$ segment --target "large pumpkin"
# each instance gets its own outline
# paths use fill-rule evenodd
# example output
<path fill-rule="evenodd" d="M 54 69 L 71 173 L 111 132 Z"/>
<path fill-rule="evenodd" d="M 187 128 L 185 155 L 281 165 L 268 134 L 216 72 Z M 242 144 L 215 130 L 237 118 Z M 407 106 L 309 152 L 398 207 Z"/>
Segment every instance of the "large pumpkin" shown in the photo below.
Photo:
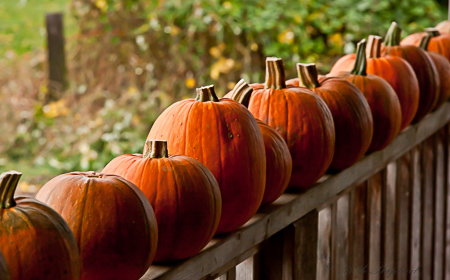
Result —
<path fill-rule="evenodd" d="M 14 171 L 1 173 L 0 180 L 0 249 L 9 268 L 11 279 L 20 280 L 36 279 L 57 280 L 62 279 L 73 280 L 80 279 L 80 257 L 75 239 L 69 227 L 61 216 L 48 206 L 34 199 L 26 197 L 18 197 L 14 200 L 14 195 L 21 173 Z M 0 273 L 4 266 L 0 265 Z"/>
<path fill-rule="evenodd" d="M 435 107 L 439 97 L 439 92 L 440 82 L 436 67 L 433 62 L 423 50 L 418 47 L 410 45 L 404 46 L 400 45 L 400 39 L 401 29 L 394 21 L 386 34 L 384 41 L 384 46 L 381 53 L 388 55 L 398 56 L 405 59 L 413 68 L 418 80 L 420 90 L 418 110 L 412 122 L 418 122 Z"/>
<path fill-rule="evenodd" d="M 381 56 L 380 52 L 381 48 L 382 38 L 378 36 L 374 36 L 370 35 L 366 51 L 367 67 L 367 73 L 376 75 L 386 80 L 392 87 L 398 96 L 401 107 L 402 115 L 401 131 L 411 123 L 415 116 L 419 105 L 419 98 L 420 94 L 418 81 L 416 76 L 414 70 L 408 62 L 401 57 L 389 55 Z M 331 71 L 331 75 L 343 71 L 351 71 L 355 64 L 356 53 L 342 57 L 334 66 Z"/>
<path fill-rule="evenodd" d="M 290 180 L 292 169 L 292 158 L 290 154 L 289 149 L 285 141 L 277 131 L 259 119 L 256 119 L 264 140 L 266 159 L 266 186 L 262 203 L 262 205 L 266 205 L 275 201 L 286 189 Z M 247 107 L 251 96 L 254 90 L 243 80 L 240 80 L 236 85 L 234 89 L 226 95 L 224 97 L 232 99 Z"/>
<path fill-rule="evenodd" d="M 450 63 L 448 59 L 442 55 L 436 52 L 431 51 L 427 51 L 427 55 L 431 58 L 435 65 L 439 76 L 440 82 L 440 91 L 439 98 L 436 104 L 435 109 L 441 105 L 445 102 L 450 98 Z M 430 40 L 432 38 L 431 34 L 421 38 L 420 48 L 426 51 L 428 47 Z"/>
<path fill-rule="evenodd" d="M 450 33 L 450 20 L 445 20 L 447 21 L 443 21 L 438 24 L 435 28 L 441 33 Z"/>
<path fill-rule="evenodd" d="M 11 278 L 8 267 L 6 261 L 3 256 L 1 252 L 0 253 L 0 280 L 10 280 Z"/>
<path fill-rule="evenodd" d="M 101 172 L 119 175 L 133 183 L 142 190 L 153 207 L 158 225 L 158 245 L 154 261 L 171 261 L 190 257 L 201 251 L 212 238 L 217 228 L 221 213 L 221 199 L 220 190 L 216 180 L 213 175 L 202 163 L 188 156 L 178 155 L 168 156 L 167 141 L 147 140 L 144 154 L 122 155 L 114 159 Z"/>
<path fill-rule="evenodd" d="M 325 102 L 316 94 L 309 89 L 292 86 L 286 86 L 284 69 L 282 59 L 276 58 L 266 58 L 266 84 L 250 84 L 253 89 L 248 108 L 254 116 L 276 129 L 287 143 L 293 160 L 293 169 L 289 187 L 306 189 L 317 181 L 326 171 L 330 165 L 333 158 L 335 142 L 335 129 L 332 115 Z"/>
<path fill-rule="evenodd" d="M 341 72 L 336 74 L 353 83 L 362 93 L 366 98 L 370 106 L 373 118 L 374 129 L 372 141 L 370 145 L 369 151 L 376 151 L 384 148 L 396 137 L 400 130 L 401 124 L 401 109 L 398 97 L 392 87 L 383 78 L 371 74 L 367 74 L 366 69 L 366 58 L 365 53 L 366 45 L 366 41 L 362 40 L 358 45 L 357 49 L 356 58 L 354 69 L 350 72 Z"/>
<path fill-rule="evenodd" d="M 245 223 L 255 214 L 261 203 L 264 193 L 266 163 L 263 138 L 255 118 L 244 106 L 230 99 L 217 99 L 213 85 L 197 89 L 197 99 L 187 99 L 174 103 L 162 113 L 155 122 L 146 140 L 156 139 L 167 140 L 170 153 L 190 156 L 202 162 L 214 175 L 220 187 L 222 198 L 222 212 L 217 232 L 222 233 L 233 231 Z"/>
<path fill-rule="evenodd" d="M 74 234 L 78 244 L 82 263 L 81 268 L 81 280 L 108 279 L 139 279 L 146 271 L 150 265 L 155 254 L 157 242 L 157 224 L 152 208 L 145 196 L 135 185 L 118 176 L 91 172 L 74 172 L 60 175 L 47 182 L 37 193 L 36 198 L 52 207 L 65 219 Z"/>
<path fill-rule="evenodd" d="M 316 93 L 325 101 L 333 116 L 336 134 L 336 141 L 334 155 L 330 168 L 336 170 L 342 170 L 352 165 L 362 158 L 367 151 L 372 140 L 373 132 L 373 123 L 372 114 L 368 102 L 358 88 L 348 81 L 340 78 L 332 77 L 324 77 L 318 78 L 318 73 L 315 64 L 304 64 L 298 63 L 297 67 L 299 78 L 287 81 L 287 84 L 308 88 Z"/>
<path fill-rule="evenodd" d="M 419 47 L 421 46 L 421 42 L 423 38 L 429 35 L 431 36 L 428 43 L 426 50 L 438 53 L 442 55 L 448 59 L 446 60 L 450 60 L 450 34 L 446 33 L 441 34 L 437 29 L 433 28 L 426 28 L 424 32 L 411 34 L 406 37 L 401 41 L 401 45 L 413 45 Z"/>

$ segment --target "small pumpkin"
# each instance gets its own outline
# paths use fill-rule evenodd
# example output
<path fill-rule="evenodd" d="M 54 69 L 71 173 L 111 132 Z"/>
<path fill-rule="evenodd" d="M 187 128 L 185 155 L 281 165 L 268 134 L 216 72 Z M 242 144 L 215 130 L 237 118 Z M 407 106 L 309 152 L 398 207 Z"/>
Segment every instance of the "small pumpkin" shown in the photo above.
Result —
<path fill-rule="evenodd" d="M 443 21 L 438 24 L 435 28 L 441 33 L 450 33 L 450 20 L 445 20 L 447 21 Z"/>
<path fill-rule="evenodd" d="M 419 91 L 419 102 L 418 109 L 412 123 L 420 121 L 425 115 L 432 111 L 436 104 L 439 98 L 439 89 L 440 85 L 439 76 L 435 65 L 433 62 L 423 50 L 418 47 L 410 45 L 400 45 L 400 39 L 401 29 L 394 21 L 386 34 L 384 41 L 384 45 L 382 49 L 382 54 L 403 57 L 412 67 L 418 80 L 420 90 Z"/>
<path fill-rule="evenodd" d="M 66 221 L 74 234 L 79 247 L 81 259 L 81 280 L 108 279 L 138 279 L 146 272 L 152 261 L 155 254 L 157 242 L 157 226 L 155 217 L 151 206 L 144 194 L 133 184 L 118 176 L 114 175 L 91 172 L 73 172 L 57 176 L 45 184 L 36 195 L 37 199 L 47 204 L 59 213 Z"/>
<path fill-rule="evenodd" d="M 420 48 L 426 51 L 427 55 L 431 58 L 435 65 L 439 75 L 440 83 L 440 91 L 439 98 L 435 106 L 435 109 L 441 105 L 445 102 L 450 98 L 450 63 L 448 59 L 442 55 L 436 52 L 431 51 L 427 51 L 429 42 L 432 37 L 431 34 L 421 38 Z"/>
<path fill-rule="evenodd" d="M 366 40 L 364 39 L 357 45 L 356 59 L 354 69 L 350 72 L 341 72 L 336 74 L 354 84 L 362 93 L 366 98 L 370 106 L 373 118 L 373 122 L 374 128 L 372 141 L 369 148 L 369 152 L 380 150 L 387 146 L 399 133 L 401 125 L 401 109 L 399 100 L 393 88 L 383 78 L 371 74 L 367 74 L 366 69 L 366 58 L 365 54 L 366 44 Z"/>
<path fill-rule="evenodd" d="M 401 130 L 407 127 L 413 120 L 418 110 L 420 93 L 418 80 L 413 69 L 409 63 L 401 57 L 389 55 L 381 56 L 380 52 L 381 48 L 382 38 L 378 36 L 373 36 L 369 36 L 366 52 L 367 66 L 367 73 L 376 75 L 386 80 L 392 87 L 396 93 L 400 102 L 402 114 L 402 119 Z M 333 67 L 331 71 L 331 75 L 343 71 L 351 71 L 355 64 L 356 54 L 351 54 L 351 57 L 348 55 L 339 60 Z"/>
<path fill-rule="evenodd" d="M 283 61 L 279 58 L 266 58 L 266 79 L 265 84 L 249 84 L 253 89 L 248 108 L 254 116 L 276 129 L 287 143 L 293 160 L 293 170 L 288 188 L 306 189 L 318 180 L 326 171 L 330 165 L 333 158 L 335 143 L 335 131 L 333 119 L 331 112 L 324 101 L 316 94 L 309 89 L 286 85 Z"/>
<path fill-rule="evenodd" d="M 102 172 L 119 175 L 133 183 L 141 189 L 153 207 L 158 225 L 158 244 L 154 262 L 163 261 L 171 261 L 190 257 L 201 251 L 212 238 L 217 228 L 221 213 L 221 198 L 219 186 L 212 173 L 201 163 L 193 158 L 181 155 L 174 155 L 168 156 L 167 142 L 158 140 L 147 140 L 145 145 L 144 154 L 128 154 L 117 157 L 107 164 Z"/>
<path fill-rule="evenodd" d="M 292 171 L 292 159 L 287 144 L 281 136 L 276 130 L 260 120 L 256 119 L 264 140 L 266 160 L 266 186 L 263 199 L 261 204 L 266 205 L 272 203 L 283 194 L 289 183 Z M 247 107 L 253 90 L 244 80 L 240 80 L 236 85 L 233 90 L 223 97 L 225 97 L 234 100 Z"/>
<path fill-rule="evenodd" d="M 6 261 L 3 256 L 1 252 L 0 253 L 0 280 L 9 280 L 11 279 L 11 275 L 10 275 L 8 267 Z"/>
<path fill-rule="evenodd" d="M 373 135 L 373 121 L 370 107 L 365 97 L 357 87 L 348 81 L 337 77 L 322 77 L 319 79 L 317 70 L 315 64 L 305 64 L 297 63 L 298 78 L 286 81 L 288 85 L 300 86 L 307 88 L 315 92 L 325 101 L 333 116 L 336 134 L 336 141 L 334 155 L 330 168 L 336 170 L 342 170 L 352 165 L 362 158 L 369 148 Z"/>
<path fill-rule="evenodd" d="M 213 173 L 220 187 L 222 198 L 222 212 L 217 232 L 224 233 L 233 231 L 248 221 L 257 212 L 264 194 L 266 173 L 266 161 L 263 137 L 256 121 L 252 114 L 242 105 L 227 98 L 219 99 L 215 93 L 213 85 L 197 89 L 197 99 L 186 99 L 175 103 L 168 108 L 158 117 L 150 131 L 147 140 L 167 140 L 169 151 L 174 154 L 187 155 L 200 161 Z"/>
<path fill-rule="evenodd" d="M 437 29 L 433 28 L 426 28 L 424 32 L 417 33 L 411 34 L 406 37 L 401 41 L 401 45 L 413 45 L 421 48 L 421 42 L 423 38 L 427 36 L 431 36 L 428 43 L 426 50 L 438 53 L 442 55 L 448 59 L 446 60 L 450 60 L 450 34 L 446 33 L 441 34 Z"/>
<path fill-rule="evenodd" d="M 15 171 L 1 173 L 0 180 L 0 249 L 8 266 L 11 279 L 25 280 L 32 279 L 41 279 L 56 280 L 63 279 L 77 280 L 80 276 L 80 257 L 75 239 L 69 227 L 61 216 L 48 206 L 34 199 L 26 197 L 13 197 L 22 173 Z M 0 260 L 0 272 L 6 268 Z M 0 278 L 4 275 L 0 273 Z"/>

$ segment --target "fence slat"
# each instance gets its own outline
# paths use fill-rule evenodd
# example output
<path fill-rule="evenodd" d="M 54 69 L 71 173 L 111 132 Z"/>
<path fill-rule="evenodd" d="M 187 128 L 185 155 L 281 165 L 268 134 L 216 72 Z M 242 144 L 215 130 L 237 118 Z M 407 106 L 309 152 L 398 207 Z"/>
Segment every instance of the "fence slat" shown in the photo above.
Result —
<path fill-rule="evenodd" d="M 366 242 L 366 246 L 368 250 L 368 279 L 380 279 L 380 273 L 376 273 L 380 271 L 381 257 L 381 190 L 385 182 L 385 170 L 383 170 L 376 174 L 368 180 L 368 203 L 366 227 L 367 227 Z"/>
<path fill-rule="evenodd" d="M 333 253 L 331 262 L 333 266 L 332 273 L 332 279 L 347 279 L 349 271 L 348 272 L 349 246 L 349 193 L 344 193 L 336 202 L 333 211 L 332 248 Z"/>
<path fill-rule="evenodd" d="M 294 279 L 315 279 L 317 274 L 318 246 L 319 212 L 315 209 L 307 214 L 298 221 L 294 223 L 295 233 L 294 270 Z"/>
<path fill-rule="evenodd" d="M 240 263 L 236 268 L 236 278 L 240 280 L 253 280 L 253 266 L 254 268 L 253 260 L 253 256 Z"/>
<path fill-rule="evenodd" d="M 332 211 L 331 207 L 327 207 L 319 211 L 318 239 L 318 258 L 317 275 L 317 279 L 324 279 L 322 280 L 330 279 L 330 273 L 333 268 L 333 264 L 331 262 L 331 225 Z"/>
<path fill-rule="evenodd" d="M 382 279 L 392 279 L 392 275 L 388 271 L 392 270 L 395 266 L 396 244 L 397 242 L 395 234 L 397 221 L 396 220 L 397 215 L 396 210 L 398 206 L 396 200 L 396 191 L 397 169 L 397 162 L 395 161 L 388 164 L 386 170 L 386 183 L 382 185 L 382 240 L 382 248 L 383 252 L 382 256 L 382 260 L 380 264 L 381 269 L 380 273 Z"/>
<path fill-rule="evenodd" d="M 444 256 L 445 252 L 444 247 L 445 239 L 444 241 L 445 229 L 444 219 L 445 215 L 444 213 L 445 209 L 444 205 L 445 201 L 444 180 L 444 157 L 443 138 L 443 134 L 440 132 L 435 135 L 435 141 L 434 145 L 435 151 L 434 153 L 435 157 L 435 164 L 436 168 L 435 175 L 435 211 L 434 215 L 435 219 L 434 224 L 434 271 L 433 273 L 434 279 L 444 279 Z"/>
<path fill-rule="evenodd" d="M 350 254 L 350 267 L 349 278 L 355 280 L 364 280 L 364 272 L 367 268 L 367 251 L 365 245 L 366 225 L 367 182 L 364 183 L 355 188 L 351 193 L 350 206 L 350 235 L 349 239 L 351 240 L 349 252 Z"/>
<path fill-rule="evenodd" d="M 445 173 L 445 184 L 446 184 L 445 188 L 446 206 L 445 221 L 446 225 L 445 252 L 445 279 L 450 280 L 450 123 L 444 129 L 444 148 L 445 168 L 446 172 Z"/>
<path fill-rule="evenodd" d="M 422 189 L 421 185 L 422 179 L 421 164 L 420 166 L 421 158 L 421 153 L 422 145 L 419 145 L 411 150 L 411 172 L 413 175 L 412 185 L 411 206 L 411 239 L 410 250 L 411 254 L 410 261 L 410 268 L 413 270 L 420 268 L 421 264 L 421 260 L 420 256 L 421 252 L 421 239 L 422 234 L 421 230 L 422 226 Z M 421 268 L 419 271 L 410 275 L 412 280 L 420 279 L 420 274 Z"/>

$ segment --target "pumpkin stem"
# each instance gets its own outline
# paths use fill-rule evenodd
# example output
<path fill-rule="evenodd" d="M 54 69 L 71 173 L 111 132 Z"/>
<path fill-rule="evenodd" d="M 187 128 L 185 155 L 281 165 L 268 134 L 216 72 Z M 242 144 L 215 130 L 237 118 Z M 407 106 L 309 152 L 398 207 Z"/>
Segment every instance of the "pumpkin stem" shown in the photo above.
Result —
<path fill-rule="evenodd" d="M 398 25 L 396 22 L 392 22 L 392 23 L 389 29 L 386 34 L 384 41 L 384 44 L 387 46 L 396 46 L 400 45 L 401 34 L 402 30 Z"/>
<path fill-rule="evenodd" d="M 231 92 L 231 99 L 243 105 L 248 108 L 250 100 L 253 90 L 244 80 L 245 79 L 241 79 L 235 86 Z"/>
<path fill-rule="evenodd" d="M 432 35 L 428 34 L 424 36 L 421 39 L 419 46 L 420 49 L 421 47 L 421 49 L 426 51 L 428 48 L 429 43 L 432 37 Z"/>
<path fill-rule="evenodd" d="M 366 40 L 364 39 L 357 44 L 356 58 L 354 67 L 352 71 L 351 70 L 351 74 L 366 76 L 368 74 L 366 73 L 367 63 L 365 54 L 366 44 Z"/>
<path fill-rule="evenodd" d="M 23 173 L 19 172 L 11 170 L 12 171 L 5 172 L 0 175 L 0 209 L 8 209 L 15 206 L 16 204 L 15 200 L 14 199 L 14 194 L 16 190 L 19 181 L 22 174 Z"/>
<path fill-rule="evenodd" d="M 103 177 L 102 174 L 97 173 L 94 171 L 89 171 L 85 173 L 85 176 L 89 178 L 101 178 Z"/>
<path fill-rule="evenodd" d="M 197 95 L 195 99 L 197 101 L 205 102 L 210 101 L 218 102 L 219 100 L 214 90 L 214 85 L 208 85 L 210 86 L 206 86 L 199 88 L 196 89 Z"/>
<path fill-rule="evenodd" d="M 368 36 L 368 40 L 366 50 L 366 58 L 379 58 L 381 55 L 381 51 L 382 37 L 373 35 Z"/>
<path fill-rule="evenodd" d="M 268 57 L 266 60 L 266 75 L 265 88 L 274 88 L 279 89 L 286 88 L 285 77 L 285 73 L 283 64 L 283 60 L 280 58 L 272 57 Z"/>
<path fill-rule="evenodd" d="M 316 66 L 314 63 L 308 64 L 297 63 L 297 71 L 299 79 L 299 84 L 301 87 L 305 87 L 310 89 L 320 87 L 320 84 L 318 80 L 318 74 Z"/>
<path fill-rule="evenodd" d="M 425 28 L 424 30 L 425 32 L 433 37 L 440 36 L 440 32 L 435 28 Z"/>
<path fill-rule="evenodd" d="M 144 149 L 143 158 L 167 158 L 168 156 L 167 141 L 163 140 L 147 140 L 145 143 Z"/>

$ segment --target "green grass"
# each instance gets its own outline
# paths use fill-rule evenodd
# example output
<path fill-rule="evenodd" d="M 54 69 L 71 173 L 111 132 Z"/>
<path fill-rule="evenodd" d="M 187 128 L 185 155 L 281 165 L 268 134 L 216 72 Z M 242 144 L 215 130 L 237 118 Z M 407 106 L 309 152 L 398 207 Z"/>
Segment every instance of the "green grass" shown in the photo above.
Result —
<path fill-rule="evenodd" d="M 45 13 L 61 11 L 65 14 L 64 20 L 65 22 L 65 36 L 73 35 L 76 29 L 74 21 L 70 15 L 70 0 L 0 0 L 0 58 L 14 54 L 18 55 L 38 49 L 44 48 L 46 36 L 45 29 Z"/>

